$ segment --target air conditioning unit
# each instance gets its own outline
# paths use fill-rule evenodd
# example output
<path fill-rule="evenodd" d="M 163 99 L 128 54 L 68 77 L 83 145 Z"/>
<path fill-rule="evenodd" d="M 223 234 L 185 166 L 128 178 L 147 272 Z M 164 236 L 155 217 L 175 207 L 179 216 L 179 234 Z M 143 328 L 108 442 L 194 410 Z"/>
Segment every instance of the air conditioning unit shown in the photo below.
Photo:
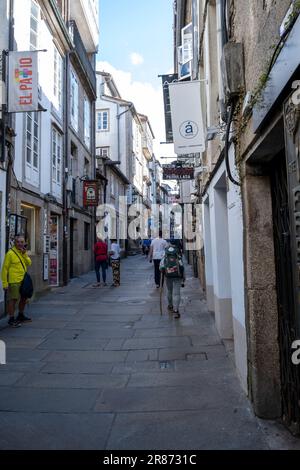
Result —
<path fill-rule="evenodd" d="M 221 62 L 221 67 L 223 80 L 224 92 L 225 98 L 227 102 L 238 96 L 245 88 L 244 73 L 244 68 L 243 45 L 240 43 L 229 42 L 224 45 L 222 57 Z"/>

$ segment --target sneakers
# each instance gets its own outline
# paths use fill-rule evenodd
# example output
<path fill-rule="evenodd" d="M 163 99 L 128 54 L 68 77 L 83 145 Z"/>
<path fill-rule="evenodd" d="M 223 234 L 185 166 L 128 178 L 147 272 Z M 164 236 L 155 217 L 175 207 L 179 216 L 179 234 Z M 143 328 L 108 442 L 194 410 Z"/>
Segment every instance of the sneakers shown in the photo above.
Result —
<path fill-rule="evenodd" d="M 169 313 L 172 313 L 173 311 L 173 306 L 170 306 L 169 304 L 168 309 Z"/>
<path fill-rule="evenodd" d="M 20 312 L 16 320 L 16 321 L 20 323 L 25 323 L 32 322 L 32 319 L 28 317 L 27 318 L 24 314 L 20 314 Z"/>
<path fill-rule="evenodd" d="M 174 317 L 175 319 L 179 319 L 180 318 L 180 314 L 179 311 L 175 311 L 174 309 Z"/>
<path fill-rule="evenodd" d="M 21 323 L 13 317 L 10 317 L 8 321 L 8 325 L 11 327 L 16 328 L 21 326 Z"/>

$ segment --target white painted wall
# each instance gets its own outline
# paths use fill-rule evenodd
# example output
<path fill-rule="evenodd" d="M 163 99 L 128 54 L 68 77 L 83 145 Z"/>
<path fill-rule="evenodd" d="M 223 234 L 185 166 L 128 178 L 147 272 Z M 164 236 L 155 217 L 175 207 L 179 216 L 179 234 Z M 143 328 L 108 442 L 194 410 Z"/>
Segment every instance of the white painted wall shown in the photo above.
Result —
<path fill-rule="evenodd" d="M 39 85 L 41 90 L 41 105 L 48 111 L 39 113 L 40 125 L 40 148 L 39 189 L 44 194 L 51 192 L 60 202 L 62 199 L 62 186 L 54 186 L 51 184 L 52 168 L 52 143 L 51 138 L 52 124 L 55 123 L 62 132 L 60 118 L 62 115 L 62 109 L 58 110 L 54 93 L 54 51 L 53 38 L 44 20 L 41 20 L 39 24 L 39 42 L 38 47 L 47 50 L 47 52 L 38 52 Z M 15 37 L 17 50 L 29 50 L 30 16 L 30 0 L 22 0 L 22 9 L 19 4 L 20 0 L 15 3 Z M 16 114 L 16 119 L 15 128 L 17 135 L 15 142 L 15 162 L 14 166 L 15 172 L 19 181 L 24 181 L 25 175 L 24 171 L 25 143 L 25 114 Z M 56 111 L 57 119 L 52 113 L 52 107 Z"/>
<path fill-rule="evenodd" d="M 244 274 L 243 251 L 243 224 L 242 203 L 240 191 L 240 188 L 230 182 L 229 185 L 229 190 L 227 194 L 228 214 L 229 243 L 230 245 L 230 261 L 231 281 L 232 303 L 234 317 L 238 319 L 241 324 L 245 327 L 245 315 L 244 292 Z M 238 180 L 238 176 L 234 170 L 234 148 L 231 146 L 229 155 L 230 159 L 230 166 L 233 176 Z"/>

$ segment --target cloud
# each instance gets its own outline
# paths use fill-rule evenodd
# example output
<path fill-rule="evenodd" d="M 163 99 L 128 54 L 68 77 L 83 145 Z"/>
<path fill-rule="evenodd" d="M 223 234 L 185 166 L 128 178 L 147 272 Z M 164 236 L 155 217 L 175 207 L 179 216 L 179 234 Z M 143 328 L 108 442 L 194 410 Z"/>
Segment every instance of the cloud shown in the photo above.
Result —
<path fill-rule="evenodd" d="M 134 52 L 133 51 L 130 55 L 130 59 L 132 64 L 135 65 L 141 65 L 144 61 L 144 59 L 142 55 L 138 53 Z"/>
<path fill-rule="evenodd" d="M 162 86 L 154 87 L 150 82 L 145 82 L 135 81 L 131 73 L 117 69 L 107 62 L 97 62 L 97 70 L 107 72 L 111 74 L 123 99 L 133 102 L 138 112 L 148 116 L 152 128 L 155 136 L 154 145 L 154 152 L 156 157 L 158 158 L 162 156 L 174 156 L 174 148 L 172 144 L 166 145 L 161 145 L 160 142 L 165 142 L 165 129 L 164 112 Z M 162 163 L 167 163 L 169 160 L 162 160 Z"/>

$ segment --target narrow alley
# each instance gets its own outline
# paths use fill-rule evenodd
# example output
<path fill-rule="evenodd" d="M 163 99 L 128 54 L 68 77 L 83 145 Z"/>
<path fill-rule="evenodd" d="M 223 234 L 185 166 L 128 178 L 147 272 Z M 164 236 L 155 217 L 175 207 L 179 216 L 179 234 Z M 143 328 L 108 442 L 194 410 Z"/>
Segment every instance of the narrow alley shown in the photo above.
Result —
<path fill-rule="evenodd" d="M 213 319 L 200 295 L 199 284 L 187 266 L 187 281 L 182 293 L 181 319 L 177 320 L 167 313 L 165 301 L 161 317 L 159 305 L 159 293 L 153 282 L 153 266 L 140 255 L 123 259 L 121 271 L 121 288 L 103 287 L 93 289 L 94 272 L 75 279 L 66 287 L 57 289 L 31 304 L 28 310 L 34 321 L 17 329 L 9 329 L 3 322 L 0 337 L 7 345 L 7 365 L 0 367 L 0 418 L 1 428 L 0 445 L 1 449 L 175 449 L 245 449 L 300 448 L 299 443 L 281 425 L 260 420 L 253 415 L 250 404 L 240 387 L 231 358 L 217 334 Z"/>

